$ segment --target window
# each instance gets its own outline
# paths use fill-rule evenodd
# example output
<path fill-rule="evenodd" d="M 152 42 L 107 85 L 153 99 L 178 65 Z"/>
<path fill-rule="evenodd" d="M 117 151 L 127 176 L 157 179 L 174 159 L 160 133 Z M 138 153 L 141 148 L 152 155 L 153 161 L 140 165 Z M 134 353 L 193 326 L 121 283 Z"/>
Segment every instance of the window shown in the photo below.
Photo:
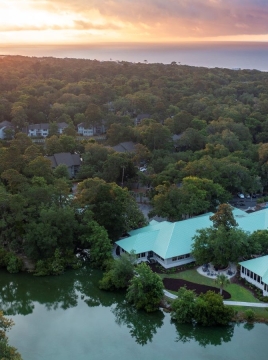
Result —
<path fill-rule="evenodd" d="M 141 257 L 144 258 L 145 257 L 145 253 L 141 253 Z"/>

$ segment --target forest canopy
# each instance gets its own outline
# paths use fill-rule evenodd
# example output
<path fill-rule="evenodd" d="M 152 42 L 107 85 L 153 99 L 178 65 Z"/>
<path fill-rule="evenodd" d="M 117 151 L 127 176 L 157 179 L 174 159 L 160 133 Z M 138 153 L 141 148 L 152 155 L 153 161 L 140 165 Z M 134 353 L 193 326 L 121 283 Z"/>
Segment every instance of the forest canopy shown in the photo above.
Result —
<path fill-rule="evenodd" d="M 110 251 L 112 243 L 123 234 L 130 230 L 144 225 L 146 221 L 129 191 L 135 186 L 143 185 L 147 187 L 152 206 L 151 216 L 159 215 L 173 221 L 215 210 L 218 204 L 228 201 L 235 193 L 242 192 L 250 194 L 266 192 L 268 184 L 268 73 L 255 70 L 237 70 L 214 68 L 192 67 L 173 62 L 169 65 L 95 60 L 44 57 L 0 56 L 0 122 L 10 122 L 12 126 L 5 130 L 5 139 L 0 140 L 0 206 L 2 218 L 0 224 L 0 262 L 14 272 L 21 267 L 20 259 L 14 255 L 24 253 L 38 264 L 39 273 L 60 273 L 67 266 L 73 263 L 71 256 L 80 248 L 89 247 L 96 256 L 92 261 L 98 267 Z M 77 154 L 83 160 L 75 179 L 80 182 L 76 199 L 70 197 L 71 184 L 66 166 L 62 165 L 53 170 L 48 156 L 62 152 Z M 35 124 L 48 124 L 48 135 L 44 140 L 27 136 L 27 127 Z M 89 129 L 102 128 L 102 137 L 77 135 L 79 123 Z M 134 143 L 134 150 L 122 152 L 113 146 L 128 142 Z M 66 123 L 62 135 L 58 133 L 58 123 Z M 104 257 L 96 255 L 100 245 Z M 101 242 L 96 235 L 98 231 L 101 235 Z"/>

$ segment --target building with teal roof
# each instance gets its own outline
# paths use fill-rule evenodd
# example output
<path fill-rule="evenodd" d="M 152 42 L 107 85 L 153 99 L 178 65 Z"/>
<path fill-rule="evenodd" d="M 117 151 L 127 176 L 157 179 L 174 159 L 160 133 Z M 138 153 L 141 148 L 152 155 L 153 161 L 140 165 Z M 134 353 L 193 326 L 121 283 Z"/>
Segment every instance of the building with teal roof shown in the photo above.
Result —
<path fill-rule="evenodd" d="M 242 278 L 243 278 L 263 291 L 263 296 L 268 296 L 268 255 L 266 256 L 259 257 L 249 260 L 238 263 L 241 265 L 240 274 Z"/>
<path fill-rule="evenodd" d="M 213 213 L 208 213 L 203 215 L 185 220 L 172 223 L 167 221 L 159 222 L 152 220 L 149 225 L 142 228 L 130 231 L 129 236 L 116 242 L 116 254 L 120 255 L 121 253 L 126 252 L 135 251 L 139 261 L 156 261 L 166 268 L 170 268 L 192 262 L 194 261 L 191 251 L 194 236 L 199 229 L 211 227 L 212 223 L 209 218 Z M 268 209 L 255 212 L 249 214 L 242 210 L 234 208 L 233 214 L 240 228 L 251 233 L 257 230 L 268 229 Z"/>

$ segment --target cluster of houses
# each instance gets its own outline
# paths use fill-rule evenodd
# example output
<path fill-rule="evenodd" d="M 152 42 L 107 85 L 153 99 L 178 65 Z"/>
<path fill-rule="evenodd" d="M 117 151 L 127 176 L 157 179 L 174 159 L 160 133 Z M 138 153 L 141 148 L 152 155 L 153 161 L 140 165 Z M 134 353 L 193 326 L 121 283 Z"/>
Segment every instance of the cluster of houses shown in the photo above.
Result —
<path fill-rule="evenodd" d="M 89 126 L 84 123 L 77 124 L 77 134 L 81 136 L 92 137 L 90 136 L 103 135 L 106 131 L 106 129 L 103 121 L 102 124 L 94 126 Z M 29 137 L 44 138 L 49 135 L 49 123 L 40 123 L 38 124 L 32 124 L 23 129 L 22 132 L 26 133 Z M 9 130 L 15 132 L 15 128 L 10 121 L 4 121 L 0 123 L 0 139 L 6 139 L 6 131 Z M 139 114 L 134 121 L 135 125 L 138 125 L 143 119 L 152 117 L 148 114 Z M 64 129 L 68 127 L 68 124 L 64 122 L 59 122 L 61 123 L 57 123 L 58 129 L 58 134 L 63 134 Z"/>
<path fill-rule="evenodd" d="M 208 213 L 197 217 L 173 223 L 167 221 L 159 222 L 152 220 L 148 226 L 138 229 L 130 231 L 127 237 L 120 240 L 115 243 L 115 254 L 119 256 L 125 252 L 129 253 L 134 250 L 137 255 L 139 262 L 145 261 L 148 262 L 157 262 L 167 269 L 189 263 L 195 261 L 191 253 L 192 239 L 198 229 L 206 228 L 212 225 L 209 218 L 213 213 Z M 241 277 L 253 284 L 263 291 L 263 296 L 268 296 L 268 255 L 260 257 L 239 263 L 241 267 Z M 257 230 L 262 230 L 267 229 L 268 223 L 268 209 L 250 213 L 235 208 L 233 211 L 234 216 L 241 229 L 251 233 Z"/>
<path fill-rule="evenodd" d="M 49 134 L 49 123 L 41 123 L 37 124 L 32 124 L 23 129 L 22 132 L 26 133 L 29 137 L 36 138 L 46 138 Z M 95 127 L 90 127 L 83 123 L 77 124 L 77 131 L 78 135 L 91 137 L 90 136 L 105 134 L 105 127 L 103 124 Z M 6 130 L 13 130 L 15 133 L 15 128 L 10 121 L 3 121 L 0 125 L 0 139 L 6 139 Z M 57 123 L 58 129 L 58 134 L 62 134 L 68 126 L 68 124 L 64 122 L 59 122 L 61 123 Z"/>

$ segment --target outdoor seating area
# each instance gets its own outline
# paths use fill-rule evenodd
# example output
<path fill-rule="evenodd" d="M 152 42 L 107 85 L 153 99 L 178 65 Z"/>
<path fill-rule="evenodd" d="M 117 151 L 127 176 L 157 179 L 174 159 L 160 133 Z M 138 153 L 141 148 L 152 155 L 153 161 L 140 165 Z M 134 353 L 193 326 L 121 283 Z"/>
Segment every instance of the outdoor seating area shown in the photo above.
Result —
<path fill-rule="evenodd" d="M 223 274 L 229 278 L 233 277 L 236 273 L 236 269 L 234 265 L 229 265 L 228 268 L 220 270 L 214 267 L 212 264 L 208 263 L 209 264 L 204 264 L 201 266 L 197 268 L 197 270 L 201 275 L 215 279 L 218 275 Z"/>

